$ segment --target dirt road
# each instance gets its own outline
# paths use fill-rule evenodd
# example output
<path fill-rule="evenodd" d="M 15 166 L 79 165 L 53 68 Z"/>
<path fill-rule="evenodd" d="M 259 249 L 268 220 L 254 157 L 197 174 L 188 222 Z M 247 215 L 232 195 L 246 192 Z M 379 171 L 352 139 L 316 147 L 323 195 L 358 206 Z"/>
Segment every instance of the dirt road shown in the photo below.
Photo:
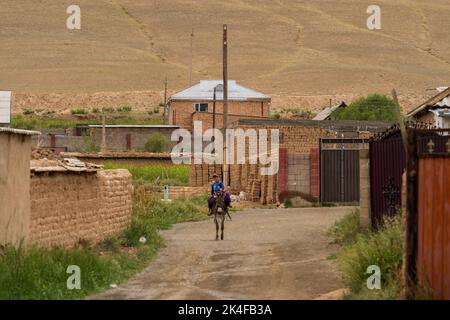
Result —
<path fill-rule="evenodd" d="M 326 258 L 337 249 L 323 233 L 335 221 L 349 212 L 352 208 L 303 208 L 301 209 L 248 209 L 234 215 L 232 221 L 226 221 L 224 241 L 215 241 L 215 228 L 210 220 L 201 222 L 178 224 L 168 231 L 161 233 L 167 242 L 167 247 L 159 253 L 159 257 L 142 272 L 128 283 L 94 297 L 100 299 L 310 299 L 342 287 L 334 263 Z"/>

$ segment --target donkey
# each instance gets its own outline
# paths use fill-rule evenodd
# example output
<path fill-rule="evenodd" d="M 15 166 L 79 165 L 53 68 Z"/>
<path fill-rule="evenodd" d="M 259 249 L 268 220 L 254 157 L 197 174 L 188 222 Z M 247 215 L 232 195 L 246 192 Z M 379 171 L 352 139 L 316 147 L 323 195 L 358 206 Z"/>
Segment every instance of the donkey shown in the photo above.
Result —
<path fill-rule="evenodd" d="M 221 236 L 221 240 L 224 240 L 224 226 L 225 220 L 228 215 L 231 221 L 231 217 L 229 214 L 227 206 L 225 204 L 223 197 L 223 192 L 216 194 L 212 209 L 212 213 L 214 214 L 214 221 L 216 225 L 216 240 L 219 240 L 219 220 L 220 222 Z"/>

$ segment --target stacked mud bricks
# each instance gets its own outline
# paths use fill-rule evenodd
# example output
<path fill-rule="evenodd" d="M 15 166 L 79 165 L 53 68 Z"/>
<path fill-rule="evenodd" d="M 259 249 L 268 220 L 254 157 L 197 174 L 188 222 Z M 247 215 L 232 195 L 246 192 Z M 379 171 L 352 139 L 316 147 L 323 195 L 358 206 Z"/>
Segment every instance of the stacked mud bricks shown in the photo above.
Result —
<path fill-rule="evenodd" d="M 91 243 L 97 243 L 108 237 L 118 233 L 127 227 L 131 221 L 132 203 L 132 193 L 131 174 L 126 170 L 103 170 L 96 173 L 72 173 L 68 172 L 54 173 L 41 173 L 33 175 L 31 179 L 31 202 L 30 243 L 42 246 L 50 246 L 55 245 L 67 247 L 71 247 L 83 241 Z"/>
<path fill-rule="evenodd" d="M 223 166 L 219 164 L 191 164 L 190 167 L 190 187 L 202 187 L 207 185 L 211 183 L 213 174 L 216 173 L 223 177 Z"/>

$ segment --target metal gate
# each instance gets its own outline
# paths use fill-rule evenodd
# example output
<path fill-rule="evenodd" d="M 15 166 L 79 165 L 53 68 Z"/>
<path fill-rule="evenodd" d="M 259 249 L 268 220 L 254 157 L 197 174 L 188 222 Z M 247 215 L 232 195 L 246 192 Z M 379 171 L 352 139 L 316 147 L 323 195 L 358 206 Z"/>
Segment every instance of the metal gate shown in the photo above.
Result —
<path fill-rule="evenodd" d="M 370 141 L 370 172 L 371 218 L 372 226 L 376 228 L 381 224 L 385 216 L 392 216 L 398 213 L 401 207 L 402 176 L 406 168 L 406 155 L 404 145 L 399 131 L 393 135 Z"/>
<path fill-rule="evenodd" d="M 364 139 L 321 139 L 321 146 L 320 173 L 320 182 L 321 190 L 320 194 L 321 202 L 338 203 L 350 203 L 359 202 L 360 196 L 360 177 L 359 154 L 359 149 L 366 147 L 368 141 Z"/>

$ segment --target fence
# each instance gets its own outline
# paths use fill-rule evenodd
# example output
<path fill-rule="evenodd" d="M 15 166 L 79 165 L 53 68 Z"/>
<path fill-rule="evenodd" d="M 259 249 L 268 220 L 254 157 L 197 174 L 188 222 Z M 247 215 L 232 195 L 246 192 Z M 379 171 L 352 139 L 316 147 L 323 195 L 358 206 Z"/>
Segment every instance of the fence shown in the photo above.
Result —
<path fill-rule="evenodd" d="M 385 216 L 393 216 L 400 210 L 401 202 L 402 176 L 406 168 L 406 155 L 404 146 L 399 131 L 397 133 L 389 137 L 384 138 L 380 140 L 374 140 L 370 142 L 370 172 L 371 214 L 371 222 L 373 227 L 377 228 L 383 220 Z"/>
<path fill-rule="evenodd" d="M 346 203 L 359 202 L 360 198 L 360 173 L 359 150 L 367 148 L 367 139 L 321 139 L 320 150 L 320 172 L 321 202 L 340 203 Z"/>
<path fill-rule="evenodd" d="M 450 299 L 450 184 L 450 136 L 442 135 L 445 131 L 432 131 L 428 133 L 423 132 L 417 139 L 418 149 L 418 173 L 417 188 L 418 192 L 417 209 L 418 220 L 417 233 L 417 273 L 419 285 L 423 288 L 429 290 L 434 299 Z"/>

